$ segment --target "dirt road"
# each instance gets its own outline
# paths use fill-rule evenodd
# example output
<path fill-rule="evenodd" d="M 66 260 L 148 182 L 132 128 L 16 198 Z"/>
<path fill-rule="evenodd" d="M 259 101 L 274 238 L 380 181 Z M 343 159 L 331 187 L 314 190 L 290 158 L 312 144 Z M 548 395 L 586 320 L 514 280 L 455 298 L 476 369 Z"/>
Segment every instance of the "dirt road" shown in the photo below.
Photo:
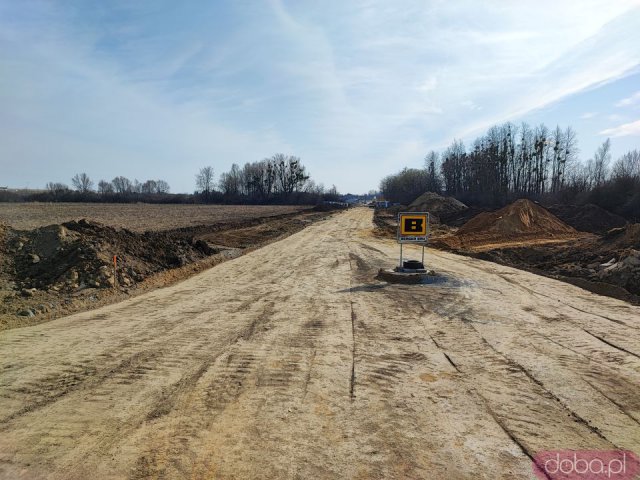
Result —
<path fill-rule="evenodd" d="M 218 266 L 181 283 L 112 306 L 0 334 L 0 478 L 302 478 L 532 478 L 530 456 L 543 449 L 566 448 L 630 449 L 640 453 L 640 309 L 560 282 L 494 264 L 436 251 L 427 251 L 428 265 L 446 276 L 447 282 L 431 285 L 390 285 L 374 280 L 378 267 L 394 265 L 398 248 L 393 242 L 372 237 L 371 210 L 354 209 L 313 225 L 288 238 Z"/>

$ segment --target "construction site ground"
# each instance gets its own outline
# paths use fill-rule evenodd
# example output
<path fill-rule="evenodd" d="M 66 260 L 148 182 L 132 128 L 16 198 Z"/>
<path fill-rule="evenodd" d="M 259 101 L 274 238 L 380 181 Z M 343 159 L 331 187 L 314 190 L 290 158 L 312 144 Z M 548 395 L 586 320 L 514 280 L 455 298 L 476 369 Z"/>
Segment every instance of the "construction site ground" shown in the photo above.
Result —
<path fill-rule="evenodd" d="M 444 280 L 430 285 L 396 285 L 374 280 L 378 269 L 396 264 L 399 246 L 392 240 L 373 235 L 372 211 L 357 207 L 312 224 L 297 233 L 205 271 L 179 283 L 112 305 L 40 324 L 0 332 L 0 479 L 170 478 L 443 478 L 532 479 L 531 457 L 543 449 L 629 449 L 640 453 L 640 308 L 533 273 L 429 248 L 425 260 Z M 405 254 L 418 259 L 418 247 L 406 247 Z"/>
<path fill-rule="evenodd" d="M 565 215 L 573 212 L 579 221 L 573 224 L 585 230 L 576 230 L 565 224 L 546 209 L 527 201 L 520 200 L 497 211 L 485 211 L 466 219 L 467 212 L 462 212 L 465 222 L 460 225 L 457 218 L 432 224 L 428 244 L 435 248 L 515 267 L 575 284 L 592 292 L 628 301 L 636 305 L 640 304 L 640 224 L 619 222 L 619 218 L 594 206 L 579 207 L 563 206 Z M 374 214 L 375 234 L 383 238 L 396 238 L 397 212 L 407 207 L 395 207 L 391 209 L 376 209 Z M 585 227 L 585 215 L 595 210 L 596 215 L 590 229 Z"/>
<path fill-rule="evenodd" d="M 73 205 L 58 210 L 65 223 L 50 225 L 36 210 L 22 209 L 29 216 L 15 223 L 22 226 L 38 226 L 31 230 L 18 230 L 14 227 L 0 224 L 0 330 L 36 324 L 76 312 L 119 301 L 170 284 L 295 232 L 331 214 L 330 210 L 318 208 L 283 207 L 174 205 L 148 210 L 154 214 L 141 223 L 148 226 L 156 224 L 156 229 L 141 231 L 135 220 L 146 211 L 146 205 L 93 205 L 84 212 L 90 219 L 70 220 L 69 212 L 76 212 Z M 103 216 L 112 211 L 125 212 L 111 221 Z M 108 224 L 98 223 L 95 219 L 105 220 Z M 180 210 L 186 218 L 175 215 Z M 19 205 L 10 211 L 22 210 Z"/>

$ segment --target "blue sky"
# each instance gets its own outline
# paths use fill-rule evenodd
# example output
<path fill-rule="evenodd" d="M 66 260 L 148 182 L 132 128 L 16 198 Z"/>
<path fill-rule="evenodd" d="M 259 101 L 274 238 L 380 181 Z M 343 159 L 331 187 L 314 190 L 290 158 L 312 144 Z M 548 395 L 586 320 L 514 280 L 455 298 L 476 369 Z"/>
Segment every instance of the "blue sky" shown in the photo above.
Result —
<path fill-rule="evenodd" d="M 121 175 L 134 179 L 161 178 L 167 180 L 175 193 L 194 190 L 194 176 L 200 166 L 213 165 L 216 173 L 281 152 L 300 156 L 315 180 L 345 192 L 363 192 L 376 187 L 383 176 L 407 166 L 421 166 L 428 150 L 445 148 L 455 137 L 468 143 L 493 124 L 510 121 L 575 127 L 583 160 L 588 158 L 609 135 L 615 157 L 640 145 L 640 0 L 430 1 L 284 1 L 111 1 L 107 2 L 0 0 L 0 186 L 40 188 L 48 181 L 68 182 L 76 172 L 87 172 L 95 181 Z"/>

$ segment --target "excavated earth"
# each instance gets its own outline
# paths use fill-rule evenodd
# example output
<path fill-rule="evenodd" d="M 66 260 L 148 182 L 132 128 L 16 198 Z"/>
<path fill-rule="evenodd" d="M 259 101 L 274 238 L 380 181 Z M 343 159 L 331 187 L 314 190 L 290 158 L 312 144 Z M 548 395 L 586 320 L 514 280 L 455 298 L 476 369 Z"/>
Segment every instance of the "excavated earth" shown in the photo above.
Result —
<path fill-rule="evenodd" d="M 564 243 L 496 248 L 480 252 L 469 252 L 475 257 L 524 268 L 534 272 L 550 275 L 602 295 L 606 295 L 625 300 L 635 304 L 640 304 L 640 224 L 630 224 L 623 228 L 614 229 L 602 237 L 591 236 Z"/>
<path fill-rule="evenodd" d="M 578 231 L 564 223 L 544 208 L 526 199 L 521 199 L 495 212 L 484 212 L 472 218 L 456 231 L 456 237 L 463 248 L 476 248 L 497 243 L 505 243 L 512 240 L 519 241 L 538 241 L 576 238 Z"/>
<path fill-rule="evenodd" d="M 575 227 L 568 225 L 543 207 L 527 200 L 519 200 L 496 212 L 483 212 L 473 217 L 457 229 L 447 225 L 436 225 L 430 240 L 430 246 L 520 268 L 566 281 L 593 292 L 636 303 L 640 303 L 640 224 L 628 224 L 618 217 L 594 206 L 570 206 L 553 208 L 569 218 Z M 384 211 L 377 211 L 374 219 L 379 236 L 395 237 L 396 226 L 395 217 Z M 593 222 L 589 226 L 586 214 L 593 212 Z M 588 232 L 598 232 L 606 229 L 606 234 L 600 235 Z M 607 229 L 621 223 L 623 227 Z"/>
<path fill-rule="evenodd" d="M 0 330 L 37 323 L 66 314 L 119 300 L 146 290 L 174 282 L 203 269 L 237 256 L 248 250 L 295 232 L 331 213 L 308 210 L 265 217 L 251 218 L 159 231 L 137 232 L 105 225 L 85 219 L 41 227 L 30 230 L 17 230 L 5 225 L 0 226 Z"/>
<path fill-rule="evenodd" d="M 452 218 L 463 214 L 468 208 L 465 204 L 452 197 L 445 197 L 433 192 L 425 192 L 410 204 L 405 211 L 414 211 L 429 212 L 432 223 L 438 223 L 445 218 Z"/>
<path fill-rule="evenodd" d="M 622 217 L 612 213 L 594 204 L 588 204 L 584 205 L 552 205 L 546 208 L 562 221 L 579 231 L 588 232 L 603 235 L 607 233 L 611 229 L 624 227 L 628 222 Z"/>

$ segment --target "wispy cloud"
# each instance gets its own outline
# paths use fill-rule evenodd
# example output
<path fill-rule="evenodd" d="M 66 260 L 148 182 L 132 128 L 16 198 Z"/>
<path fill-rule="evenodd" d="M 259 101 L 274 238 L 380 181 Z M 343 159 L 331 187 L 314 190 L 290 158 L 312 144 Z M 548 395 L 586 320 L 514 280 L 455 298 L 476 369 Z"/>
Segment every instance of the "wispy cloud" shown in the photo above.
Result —
<path fill-rule="evenodd" d="M 632 95 L 628 97 L 621 100 L 614 105 L 617 107 L 626 107 L 634 105 L 640 103 L 640 91 L 639 91 L 637 92 L 636 92 Z"/>
<path fill-rule="evenodd" d="M 582 119 L 591 119 L 595 117 L 596 117 L 597 113 L 595 112 L 585 112 L 579 117 Z"/>
<path fill-rule="evenodd" d="M 636 136 L 640 136 L 640 120 L 620 125 L 616 127 L 606 129 L 600 132 L 601 135 L 606 136 L 615 137 Z"/>
<path fill-rule="evenodd" d="M 272 0 L 262 3 L 196 1 L 164 7 L 152 0 L 131 3 L 123 0 L 95 7 L 83 4 L 6 2 L 0 6 L 0 159 L 21 159 L 3 169 L 17 179 L 29 177 L 26 166 L 42 175 L 37 181 L 58 180 L 53 163 L 64 161 L 67 177 L 82 167 L 95 176 L 123 174 L 173 177 L 174 190 L 192 189 L 193 171 L 203 163 L 212 163 L 217 171 L 282 150 L 301 155 L 316 180 L 347 190 L 369 190 L 389 171 L 408 164 L 421 164 L 425 152 L 458 138 L 478 134 L 494 123 L 517 119 L 576 94 L 624 77 L 640 65 L 639 35 L 640 11 L 637 0 L 542 0 L 535 2 L 441 2 L 358 0 L 321 2 Z M 582 107 L 583 118 L 596 118 L 591 106 Z M 634 106 L 638 93 L 618 103 Z M 605 119 L 608 112 L 601 110 L 594 122 Z"/>

